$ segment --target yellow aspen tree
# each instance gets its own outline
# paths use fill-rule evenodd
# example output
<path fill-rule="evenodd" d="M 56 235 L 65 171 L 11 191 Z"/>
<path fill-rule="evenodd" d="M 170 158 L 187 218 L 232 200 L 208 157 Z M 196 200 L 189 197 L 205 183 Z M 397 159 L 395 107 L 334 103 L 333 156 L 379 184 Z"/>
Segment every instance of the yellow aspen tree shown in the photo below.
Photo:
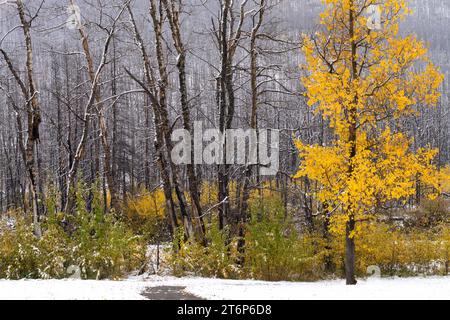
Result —
<path fill-rule="evenodd" d="M 414 195 L 417 177 L 439 195 L 442 178 L 447 180 L 433 163 L 438 150 L 428 149 L 412 150 L 412 141 L 402 127 L 400 119 L 417 112 L 417 105 L 433 106 L 438 103 L 440 86 L 444 77 L 428 58 L 426 46 L 413 35 L 403 37 L 399 35 L 399 24 L 409 13 L 405 0 L 322 0 L 325 8 L 320 18 L 322 31 L 304 39 L 304 52 L 306 61 L 303 67 L 306 75 L 302 80 L 307 93 L 308 104 L 329 123 L 334 132 L 335 140 L 324 146 L 297 143 L 302 163 L 295 178 L 307 177 L 317 182 L 320 187 L 316 194 L 319 201 L 327 204 L 333 214 L 331 226 L 345 228 L 345 272 L 348 286 L 356 284 L 355 267 L 355 233 L 357 220 L 376 214 L 377 204 L 404 200 Z M 368 22 L 368 8 L 377 4 L 381 15 L 381 27 L 371 28 Z"/>

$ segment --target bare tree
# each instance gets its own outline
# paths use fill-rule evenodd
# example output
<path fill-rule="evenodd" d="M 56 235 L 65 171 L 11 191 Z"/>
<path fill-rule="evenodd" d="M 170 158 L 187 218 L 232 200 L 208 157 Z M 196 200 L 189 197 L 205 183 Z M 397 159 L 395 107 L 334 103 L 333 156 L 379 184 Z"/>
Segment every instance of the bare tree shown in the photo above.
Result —
<path fill-rule="evenodd" d="M 172 193 L 172 182 L 170 176 L 170 166 L 168 163 L 167 155 L 165 152 L 165 137 L 164 132 L 159 128 L 162 128 L 162 119 L 160 102 L 158 98 L 159 93 L 154 74 L 146 48 L 130 6 L 128 6 L 128 11 L 132 25 L 136 44 L 140 50 L 145 80 L 140 80 L 128 70 L 126 70 L 130 77 L 142 87 L 145 91 L 150 100 L 153 107 L 154 115 L 153 121 L 156 132 L 156 138 L 154 142 L 154 147 L 156 152 L 155 157 L 155 162 L 158 166 L 162 176 L 163 186 L 166 202 L 166 210 L 167 210 L 172 232 L 176 231 L 178 227 L 178 222 L 176 212 L 176 205 Z"/>
<path fill-rule="evenodd" d="M 39 174 L 36 154 L 40 140 L 40 130 L 41 119 L 40 106 L 38 97 L 39 93 L 35 82 L 33 68 L 33 46 L 31 34 L 31 29 L 33 21 L 37 18 L 44 1 L 41 2 L 36 12 L 33 16 L 27 16 L 26 9 L 22 0 L 16 0 L 15 3 L 25 41 L 26 55 L 26 64 L 27 76 L 26 81 L 22 79 L 17 68 L 13 64 L 7 53 L 0 47 L 0 51 L 10 71 L 20 88 L 25 102 L 27 117 L 27 136 L 25 146 L 21 143 L 21 147 L 28 176 L 32 202 L 34 230 L 37 237 L 41 237 L 40 218 L 40 197 L 38 188 L 39 180 Z M 18 115 L 19 128 L 21 127 L 21 120 Z"/>
<path fill-rule="evenodd" d="M 103 28 L 107 35 L 106 39 L 103 46 L 103 50 L 100 62 L 96 69 L 94 66 L 94 59 L 91 51 L 87 34 L 82 24 L 78 22 L 78 29 L 87 66 L 88 73 L 91 84 L 89 99 L 86 105 L 83 120 L 84 124 L 82 137 L 78 145 L 74 160 L 68 176 L 68 199 L 74 199 L 71 193 L 74 188 L 74 183 L 77 173 L 79 163 L 83 156 L 87 137 L 89 131 L 90 117 L 90 112 L 95 111 L 100 129 L 100 137 L 105 157 L 104 156 L 105 175 L 107 180 L 111 203 L 111 207 L 117 211 L 119 210 L 119 205 L 118 196 L 114 174 L 112 167 L 112 159 L 110 143 L 108 137 L 109 135 L 104 112 L 105 112 L 104 102 L 101 98 L 100 85 L 102 71 L 106 65 L 111 42 L 116 31 L 117 24 L 125 9 L 130 1 L 126 1 L 121 7 L 119 11 L 113 20 L 109 29 Z M 68 201 L 66 211 L 71 210 L 72 201 Z M 70 4 L 75 7 L 74 1 L 70 0 Z"/>
<path fill-rule="evenodd" d="M 191 109 L 189 105 L 188 92 L 186 74 L 186 50 L 182 39 L 180 17 L 182 6 L 182 0 L 162 0 L 170 27 L 174 46 L 178 55 L 176 59 L 176 63 L 178 71 L 178 76 L 180 96 L 180 100 L 183 122 L 183 127 L 193 136 L 194 134 L 192 126 L 190 113 Z M 189 191 L 193 210 L 192 215 L 195 219 L 194 224 L 197 228 L 196 232 L 202 242 L 206 245 L 205 234 L 206 231 L 203 219 L 202 207 L 200 201 L 199 188 L 199 184 L 196 176 L 194 164 L 194 154 L 191 152 L 191 163 L 187 165 Z M 194 146 L 193 138 L 191 147 Z"/>
<path fill-rule="evenodd" d="M 220 1 L 221 7 L 219 19 L 218 23 L 213 22 L 213 28 L 214 36 L 218 44 L 220 56 L 220 72 L 217 81 L 217 101 L 219 109 L 219 129 L 223 137 L 225 137 L 226 130 L 231 128 L 236 108 L 236 101 L 234 83 L 233 84 L 235 70 L 234 67 L 234 61 L 237 49 L 239 44 L 242 39 L 242 30 L 246 16 L 245 7 L 249 0 L 243 0 L 240 5 L 238 22 L 236 27 L 236 18 L 234 8 L 234 1 L 228 0 Z M 228 224 L 230 212 L 230 203 L 229 176 L 231 167 L 227 164 L 221 163 L 218 169 L 218 201 L 221 205 L 219 207 L 219 224 L 221 230 Z M 226 149 L 227 148 L 223 147 L 222 159 L 227 159 Z M 223 142 L 224 147 L 226 144 L 226 137 Z"/>

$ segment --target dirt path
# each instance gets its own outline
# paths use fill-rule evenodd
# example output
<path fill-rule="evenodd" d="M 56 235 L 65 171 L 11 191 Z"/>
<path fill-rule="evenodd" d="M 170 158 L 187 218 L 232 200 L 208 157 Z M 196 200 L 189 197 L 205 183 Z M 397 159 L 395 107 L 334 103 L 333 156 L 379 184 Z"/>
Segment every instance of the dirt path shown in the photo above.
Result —
<path fill-rule="evenodd" d="M 176 286 L 162 286 L 158 287 L 147 288 L 142 294 L 144 297 L 150 300 L 206 300 L 199 297 L 191 294 L 185 291 L 186 287 Z"/>

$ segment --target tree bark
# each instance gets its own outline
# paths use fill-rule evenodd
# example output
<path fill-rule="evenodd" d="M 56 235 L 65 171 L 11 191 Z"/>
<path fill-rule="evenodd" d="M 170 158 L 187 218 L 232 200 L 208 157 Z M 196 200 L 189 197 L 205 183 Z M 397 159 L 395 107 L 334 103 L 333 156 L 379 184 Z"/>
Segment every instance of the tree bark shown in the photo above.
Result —
<path fill-rule="evenodd" d="M 140 50 L 145 79 L 145 83 L 139 80 L 128 71 L 127 72 L 146 92 L 153 108 L 154 115 L 153 119 L 153 123 L 155 130 L 155 139 L 154 143 L 155 155 L 155 162 L 158 166 L 161 174 L 162 184 L 166 202 L 165 206 L 170 224 L 172 235 L 176 232 L 179 226 L 176 210 L 175 202 L 173 198 L 172 183 L 170 176 L 170 167 L 167 162 L 167 158 L 164 151 L 165 150 L 164 135 L 162 129 L 161 107 L 157 95 L 158 97 L 156 82 L 147 52 L 142 38 L 136 24 L 133 13 L 129 5 L 128 7 L 128 12 L 132 23 L 135 40 Z"/>
<path fill-rule="evenodd" d="M 258 51 L 257 44 L 258 34 L 263 22 L 265 11 L 265 0 L 261 0 L 258 8 L 256 24 L 253 26 L 250 37 L 250 75 L 251 97 L 251 103 L 250 126 L 251 130 L 258 130 L 258 116 L 259 94 L 257 80 L 258 82 Z M 238 224 L 238 249 L 240 256 L 238 263 L 244 265 L 245 236 L 247 224 L 250 218 L 249 207 L 248 203 L 249 201 L 251 189 L 251 181 L 254 164 L 247 162 L 244 173 L 244 180 L 241 204 L 240 205 L 240 220 Z M 257 133 L 258 148 L 259 150 L 259 136 Z"/>
<path fill-rule="evenodd" d="M 93 108 L 97 116 L 100 133 L 100 138 L 104 153 L 104 160 L 105 174 L 108 185 L 108 189 L 110 194 L 111 206 L 114 210 L 119 211 L 120 207 L 117 194 L 115 178 L 113 175 L 112 164 L 111 148 L 109 143 L 107 126 L 105 117 L 103 104 L 101 100 L 100 88 L 99 88 L 101 73 L 105 65 L 110 45 L 115 32 L 116 25 L 126 7 L 127 6 L 123 6 L 113 22 L 111 28 L 105 41 L 101 59 L 99 66 L 95 70 L 93 57 L 91 53 L 87 34 L 85 32 L 84 28 L 80 25 L 78 29 L 83 50 L 88 70 L 88 74 L 91 84 L 91 90 L 89 100 L 85 107 L 83 133 L 70 171 L 68 176 L 67 191 L 67 199 L 66 211 L 72 210 L 73 202 L 73 190 L 75 186 L 75 181 L 79 163 L 84 155 L 85 146 L 89 132 L 90 122 L 90 113 Z M 74 5 L 74 1 L 70 0 L 70 4 Z"/>
<path fill-rule="evenodd" d="M 39 174 L 38 165 L 36 157 L 36 153 L 37 147 L 40 141 L 40 131 L 41 118 L 40 105 L 38 99 L 39 93 L 35 84 L 33 67 L 33 48 L 31 34 L 31 24 L 32 20 L 27 20 L 25 11 L 26 10 L 22 0 L 16 0 L 16 6 L 22 29 L 25 41 L 26 55 L 26 62 L 27 86 L 21 79 L 17 71 L 5 51 L 1 49 L 0 50 L 11 73 L 20 87 L 26 103 L 27 123 L 27 138 L 24 146 L 22 150 L 24 154 L 24 161 L 28 179 L 29 189 L 32 205 L 32 212 L 35 237 L 41 238 L 42 234 L 40 223 L 40 203 L 41 203 L 39 191 Z"/>
<path fill-rule="evenodd" d="M 188 92 L 186 76 L 186 50 L 183 43 L 181 34 L 180 15 L 181 5 L 180 1 L 172 0 L 162 0 L 163 4 L 165 8 L 172 34 L 173 43 L 178 55 L 177 60 L 177 65 L 179 85 L 180 98 L 182 112 L 183 124 L 184 129 L 188 131 L 193 138 L 193 134 L 188 97 Z M 194 226 L 196 230 L 196 234 L 200 242 L 206 245 L 206 240 L 205 236 L 206 230 L 202 215 L 203 210 L 200 202 L 199 185 L 195 172 L 194 157 L 193 151 L 191 154 L 191 163 L 187 165 L 187 169 L 189 192 L 191 199 L 192 215 L 195 220 L 194 222 Z M 194 141 L 192 138 L 191 143 L 192 151 L 194 146 Z"/>
<path fill-rule="evenodd" d="M 346 285 L 355 285 L 357 284 L 355 272 L 355 239 L 354 241 L 355 233 L 355 209 L 353 204 L 349 204 L 346 212 L 348 219 L 346 223 L 346 240 L 345 261 Z M 349 179 L 353 176 L 354 170 L 354 166 L 353 161 L 357 154 L 357 109 L 358 97 L 355 95 L 355 101 L 349 113 L 349 133 L 348 142 L 350 146 L 349 169 Z M 354 18 L 354 4 L 353 0 L 350 0 L 349 21 L 349 35 L 351 43 L 351 66 L 352 80 L 354 80 L 358 77 L 356 56 L 357 52 L 357 45 L 354 38 L 355 19 Z"/>
<path fill-rule="evenodd" d="M 192 217 L 187 207 L 187 203 L 182 185 L 181 186 L 178 170 L 171 158 L 171 154 L 173 147 L 171 139 L 172 130 L 169 119 L 169 115 L 167 105 L 167 92 L 168 83 L 167 64 L 164 53 L 163 44 L 163 7 L 156 5 L 155 0 L 150 0 L 150 13 L 153 24 L 156 44 L 156 57 L 159 74 L 158 86 L 159 90 L 158 94 L 160 119 L 161 126 L 159 127 L 162 131 L 163 135 L 165 149 L 167 153 L 168 163 L 170 170 L 172 183 L 178 202 L 178 204 L 184 224 L 185 233 L 187 238 L 191 238 L 194 234 L 194 231 Z"/>

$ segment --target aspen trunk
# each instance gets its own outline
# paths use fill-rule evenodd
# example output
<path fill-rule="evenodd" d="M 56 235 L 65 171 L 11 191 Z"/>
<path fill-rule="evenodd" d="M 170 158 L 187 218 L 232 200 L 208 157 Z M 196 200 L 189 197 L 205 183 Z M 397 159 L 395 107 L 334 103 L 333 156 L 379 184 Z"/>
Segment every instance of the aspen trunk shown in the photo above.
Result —
<path fill-rule="evenodd" d="M 174 0 L 162 0 L 164 5 L 170 26 L 173 40 L 174 46 L 178 54 L 177 61 L 177 65 L 179 85 L 180 99 L 182 112 L 183 124 L 184 129 L 188 131 L 192 138 L 193 134 L 188 97 L 188 92 L 186 76 L 186 51 L 182 41 L 181 32 L 180 17 L 181 3 Z M 196 230 L 196 234 L 202 244 L 206 245 L 206 240 L 205 236 L 206 230 L 202 215 L 202 207 L 200 202 L 199 185 L 195 172 L 194 155 L 192 152 L 191 157 L 191 163 L 187 165 L 188 184 L 192 210 L 192 217 L 195 219 L 194 224 Z M 194 141 L 192 140 L 191 148 L 193 149 Z"/>
<path fill-rule="evenodd" d="M 114 20 L 111 28 L 105 41 L 100 63 L 96 70 L 94 67 L 94 63 L 89 44 L 88 38 L 83 27 L 79 25 L 78 29 L 83 50 L 88 70 L 88 74 L 91 84 L 91 90 L 89 100 L 85 108 L 84 117 L 84 123 L 82 137 L 80 142 L 70 171 L 68 177 L 67 190 L 68 198 L 66 207 L 66 211 L 71 211 L 73 203 L 73 190 L 75 187 L 75 181 L 79 164 L 84 154 L 85 145 L 87 140 L 91 120 L 89 114 L 93 108 L 97 116 L 100 133 L 100 138 L 104 154 L 104 160 L 105 174 L 111 201 L 111 208 L 117 211 L 120 209 L 118 199 L 116 182 L 112 168 L 112 160 L 111 149 L 108 137 L 108 133 L 104 111 L 104 107 L 101 99 L 101 95 L 99 86 L 101 73 L 106 63 L 109 47 L 115 32 L 116 24 L 126 7 L 124 5 Z M 74 1 L 70 0 L 70 4 L 74 5 Z"/>
<path fill-rule="evenodd" d="M 346 285 L 353 285 L 357 284 L 355 273 L 355 242 L 354 238 L 355 226 L 355 215 L 353 206 L 351 203 L 347 209 L 348 220 L 346 224 L 346 240 L 345 261 Z M 349 116 L 349 135 L 348 142 L 350 146 L 349 173 L 349 177 L 353 176 L 354 169 L 353 160 L 357 154 L 357 108 L 358 97 L 355 96 L 355 102 L 351 109 Z M 358 77 L 357 70 L 356 53 L 357 47 L 354 38 L 354 26 L 355 28 L 354 14 L 353 1 L 350 1 L 349 20 L 349 36 L 351 41 L 352 59 L 352 79 L 356 79 Z"/>
<path fill-rule="evenodd" d="M 129 72 L 127 72 L 133 79 L 141 85 L 141 87 L 145 90 L 153 108 L 153 123 L 155 130 L 155 139 L 154 143 L 155 155 L 155 161 L 161 173 L 162 183 L 166 204 L 166 209 L 168 213 L 168 217 L 170 224 L 172 234 L 175 233 L 179 226 L 176 210 L 175 202 L 173 198 L 172 187 L 172 183 L 170 175 L 170 166 L 169 166 L 165 151 L 165 138 L 162 129 L 162 122 L 160 102 L 157 97 L 158 96 L 156 82 L 147 52 L 143 41 L 135 21 L 133 13 L 129 5 L 127 8 L 132 23 L 135 40 L 140 50 L 143 66 L 145 79 L 145 83 L 140 81 Z"/>
<path fill-rule="evenodd" d="M 169 119 L 169 115 L 167 105 L 167 98 L 166 91 L 168 84 L 167 64 L 164 53 L 163 44 L 162 26 L 163 22 L 163 10 L 161 6 L 157 7 L 155 0 L 150 0 L 150 14 L 153 22 L 156 45 L 156 58 L 158 66 L 159 76 L 159 94 L 158 98 L 159 102 L 159 109 L 161 126 L 157 127 L 162 131 L 165 150 L 167 154 L 168 163 L 171 175 L 171 180 L 178 202 L 178 204 L 184 224 L 185 231 L 187 238 L 190 238 L 194 233 L 192 217 L 188 209 L 186 200 L 183 188 L 180 182 L 179 173 L 178 169 L 173 162 L 171 158 L 171 154 L 173 147 L 171 139 L 172 130 Z"/>
<path fill-rule="evenodd" d="M 259 100 L 258 99 L 259 95 L 257 82 L 258 78 L 258 63 L 257 40 L 259 30 L 262 25 L 265 12 L 265 0 L 261 0 L 259 8 L 259 12 L 258 19 L 252 30 L 250 40 L 250 70 L 251 102 L 250 128 L 253 130 L 258 130 L 258 114 L 257 116 Z M 248 205 L 251 189 L 251 181 L 253 169 L 253 164 L 247 162 L 244 174 L 244 181 L 241 204 L 240 205 L 240 220 L 238 223 L 238 235 L 239 239 L 238 244 L 238 249 L 240 256 L 238 263 L 243 266 L 244 262 L 245 238 L 247 224 L 250 217 Z M 258 147 L 259 150 L 259 135 L 257 135 Z"/>

